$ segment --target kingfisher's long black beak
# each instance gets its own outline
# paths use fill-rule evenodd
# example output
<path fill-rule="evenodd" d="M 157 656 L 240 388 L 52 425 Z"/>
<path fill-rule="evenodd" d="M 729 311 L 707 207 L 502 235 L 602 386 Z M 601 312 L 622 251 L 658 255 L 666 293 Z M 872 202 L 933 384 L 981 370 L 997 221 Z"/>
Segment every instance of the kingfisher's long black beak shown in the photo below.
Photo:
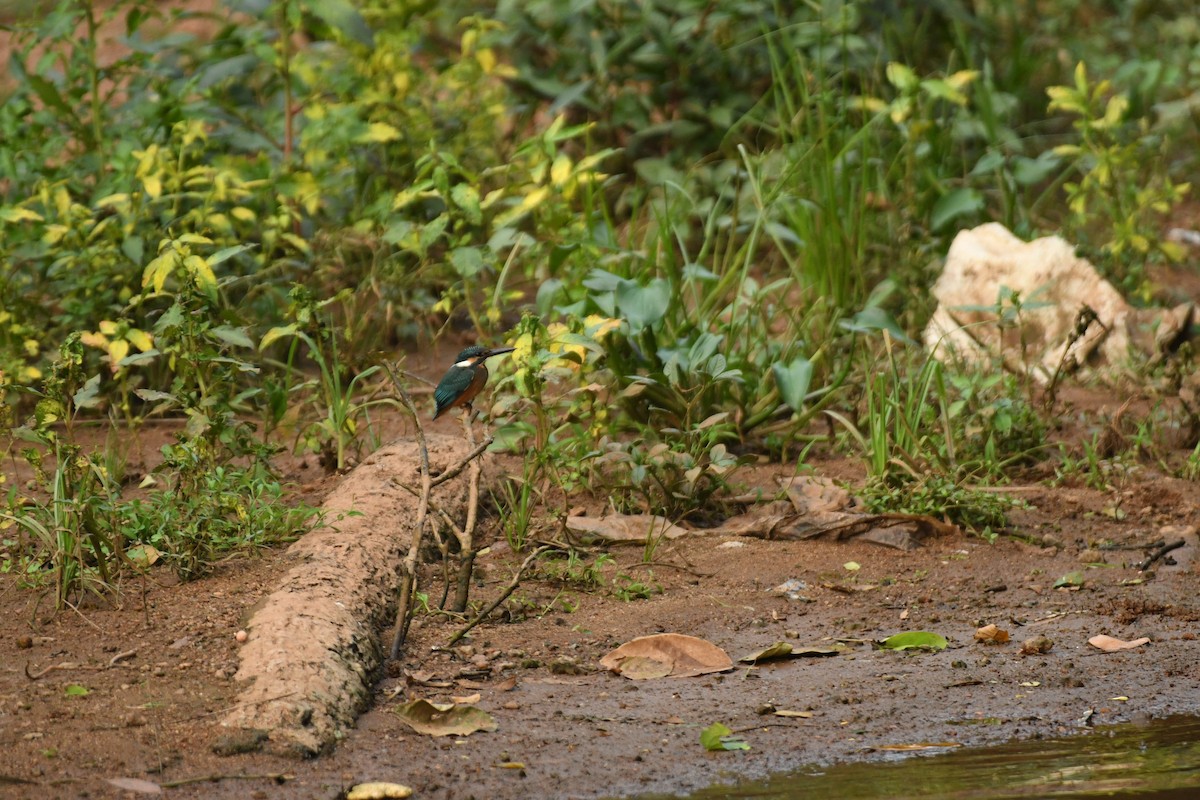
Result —
<path fill-rule="evenodd" d="M 491 357 L 502 354 L 515 351 L 515 347 L 504 347 L 500 348 L 488 349 L 481 359 L 481 360 L 485 360 Z"/>

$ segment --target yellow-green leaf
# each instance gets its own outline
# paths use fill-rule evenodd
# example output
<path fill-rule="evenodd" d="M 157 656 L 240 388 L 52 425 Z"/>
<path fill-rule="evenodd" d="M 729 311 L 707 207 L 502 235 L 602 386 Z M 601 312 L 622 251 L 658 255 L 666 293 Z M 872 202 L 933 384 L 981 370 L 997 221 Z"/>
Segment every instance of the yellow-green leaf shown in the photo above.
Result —
<path fill-rule="evenodd" d="M 259 349 L 263 350 L 282 337 L 293 335 L 297 329 L 295 324 L 284 326 L 276 326 L 269 330 L 262 338 L 259 345 Z"/>
<path fill-rule="evenodd" d="M 399 130 L 390 124 L 381 122 L 374 122 L 369 125 L 367 131 L 355 140 L 360 143 L 383 143 L 397 140 L 401 138 L 401 134 Z"/>

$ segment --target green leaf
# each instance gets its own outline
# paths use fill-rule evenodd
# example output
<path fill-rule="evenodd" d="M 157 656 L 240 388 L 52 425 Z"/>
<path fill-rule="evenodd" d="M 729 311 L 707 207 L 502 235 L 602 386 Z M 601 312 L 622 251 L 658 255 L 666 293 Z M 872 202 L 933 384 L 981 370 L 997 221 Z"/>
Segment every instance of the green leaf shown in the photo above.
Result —
<path fill-rule="evenodd" d="M 243 329 L 225 325 L 211 328 L 211 333 L 222 341 L 233 346 L 252 349 L 256 346 Z"/>
<path fill-rule="evenodd" d="M 714 723 L 702 731 L 700 735 L 700 742 L 708 751 L 750 750 L 750 745 L 739 737 L 734 735 L 728 727 L 720 723 Z"/>
<path fill-rule="evenodd" d="M 812 362 L 807 358 L 800 356 L 787 363 L 778 362 L 772 365 L 772 371 L 784 402 L 796 413 L 800 413 L 804 405 L 809 389 L 813 375 L 814 368 Z"/>
<path fill-rule="evenodd" d="M 86 696 L 91 692 L 85 687 L 78 684 L 70 684 L 65 689 L 65 695 L 69 697 L 81 697 Z"/>
<path fill-rule="evenodd" d="M 628 322 L 632 333 L 636 334 L 646 327 L 653 327 L 654 323 L 661 321 L 668 309 L 671 297 L 671 289 L 669 283 L 661 278 L 655 278 L 645 287 L 632 280 L 623 280 L 617 285 L 615 295 L 617 310 Z"/>
<path fill-rule="evenodd" d="M 373 47 L 374 43 L 373 32 L 356 8 L 347 0 L 316 0 L 304 4 L 305 8 L 326 23 L 362 44 L 368 47 Z"/>
<path fill-rule="evenodd" d="M 277 326 L 270 329 L 262 338 L 259 344 L 259 349 L 263 350 L 279 339 L 288 336 L 294 335 L 297 331 L 297 327 L 294 323 L 284 326 Z"/>
<path fill-rule="evenodd" d="M 449 259 L 456 272 L 463 278 L 471 278 L 482 272 L 486 265 L 481 250 L 476 247 L 458 247 L 450 253 Z"/>
<path fill-rule="evenodd" d="M 474 225 L 482 225 L 482 214 L 479 193 L 473 186 L 465 183 L 460 183 L 453 186 L 450 193 L 453 203 L 462 210 L 470 223 Z"/>
<path fill-rule="evenodd" d="M 936 231 L 942 230 L 948 223 L 961 216 L 976 213 L 984 209 L 985 203 L 984 197 L 979 191 L 972 188 L 960 188 L 951 191 L 939 198 L 935 204 L 931 216 L 931 227 Z"/>
<path fill-rule="evenodd" d="M 935 633 L 923 631 L 913 631 L 894 635 L 882 641 L 880 645 L 886 649 L 898 650 L 913 649 L 924 649 L 935 651 L 946 649 L 948 642 L 944 637 Z"/>
<path fill-rule="evenodd" d="M 98 374 L 88 379 L 85 383 L 74 395 L 72 399 L 76 407 L 83 409 L 97 408 L 102 404 L 103 400 L 99 393 L 100 375 Z"/>
<path fill-rule="evenodd" d="M 1079 571 L 1072 571 L 1062 576 L 1053 584 L 1053 588 L 1075 588 L 1083 586 L 1085 581 L 1083 573 Z"/>
<path fill-rule="evenodd" d="M 235 256 L 247 251 L 255 249 L 259 245 L 255 244 L 244 244 L 224 248 L 218 251 L 214 254 L 206 259 L 209 267 L 214 267 Z"/>

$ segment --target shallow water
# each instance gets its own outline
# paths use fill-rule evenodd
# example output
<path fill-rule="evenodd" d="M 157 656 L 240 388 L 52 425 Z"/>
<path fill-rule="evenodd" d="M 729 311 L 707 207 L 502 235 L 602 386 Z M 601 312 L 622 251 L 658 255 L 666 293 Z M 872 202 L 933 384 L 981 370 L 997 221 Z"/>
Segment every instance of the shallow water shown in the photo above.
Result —
<path fill-rule="evenodd" d="M 960 800 L 1001 800 L 1005 798 L 1138 798 L 1142 800 L 1193 800 L 1200 797 L 1200 718 L 1174 717 L 1143 724 L 1098 728 L 1092 734 L 1060 739 L 1019 742 L 995 747 L 958 750 L 930 756 L 809 768 L 761 782 L 709 788 L 686 796 L 695 800 L 706 798 L 770 800 L 807 797 L 846 800 Z"/>

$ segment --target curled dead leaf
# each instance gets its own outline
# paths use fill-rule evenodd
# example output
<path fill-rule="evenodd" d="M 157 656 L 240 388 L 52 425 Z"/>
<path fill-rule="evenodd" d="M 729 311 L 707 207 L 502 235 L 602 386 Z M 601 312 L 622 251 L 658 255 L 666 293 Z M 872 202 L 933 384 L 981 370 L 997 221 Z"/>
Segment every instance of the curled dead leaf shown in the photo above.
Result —
<path fill-rule="evenodd" d="M 974 640 L 980 642 L 988 644 L 1003 644 L 1010 641 L 1010 636 L 1008 631 L 999 628 L 994 624 L 990 624 L 977 629 L 974 635 Z"/>
<path fill-rule="evenodd" d="M 1108 653 L 1137 648 L 1150 642 L 1149 637 L 1144 637 L 1131 641 L 1126 641 L 1102 634 L 1091 637 L 1088 641 L 1090 645 Z"/>
<path fill-rule="evenodd" d="M 640 637 L 620 646 L 601 659 L 600 664 L 607 669 L 635 680 L 662 677 L 690 677 L 732 669 L 733 663 L 727 654 L 720 648 L 700 638 L 673 633 Z"/>
<path fill-rule="evenodd" d="M 397 707 L 396 712 L 404 722 L 416 732 L 432 736 L 465 736 L 478 731 L 495 731 L 498 727 L 494 718 L 485 711 L 474 706 L 453 704 L 435 704 L 423 699 L 417 699 Z"/>
<path fill-rule="evenodd" d="M 1020 652 L 1021 655 L 1035 655 L 1048 653 L 1054 647 L 1054 641 L 1041 634 L 1023 641 Z"/>

